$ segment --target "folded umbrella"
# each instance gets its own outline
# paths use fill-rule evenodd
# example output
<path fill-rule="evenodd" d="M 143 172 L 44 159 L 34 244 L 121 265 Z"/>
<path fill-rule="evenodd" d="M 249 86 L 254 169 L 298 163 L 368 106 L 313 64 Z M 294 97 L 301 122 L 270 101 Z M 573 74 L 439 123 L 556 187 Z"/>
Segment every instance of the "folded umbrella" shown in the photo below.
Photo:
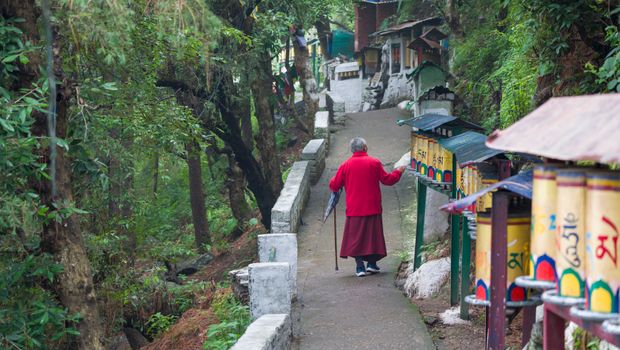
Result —
<path fill-rule="evenodd" d="M 331 192 L 327 207 L 324 214 L 323 221 L 325 223 L 327 219 L 331 213 L 335 208 L 339 200 L 340 195 L 342 190 L 341 190 L 337 192 Z"/>

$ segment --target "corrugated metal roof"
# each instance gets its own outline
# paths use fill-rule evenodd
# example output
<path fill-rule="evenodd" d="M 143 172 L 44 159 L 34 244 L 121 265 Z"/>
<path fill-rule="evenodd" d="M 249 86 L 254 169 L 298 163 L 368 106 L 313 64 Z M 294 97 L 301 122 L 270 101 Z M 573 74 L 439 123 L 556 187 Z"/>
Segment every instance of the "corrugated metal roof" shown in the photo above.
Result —
<path fill-rule="evenodd" d="M 442 23 L 442 19 L 439 17 L 433 17 L 420 20 L 411 20 L 385 29 L 380 31 L 375 32 L 370 34 L 369 37 L 377 36 L 381 36 L 402 31 L 403 30 L 410 29 L 417 26 L 424 25 L 439 25 Z"/>
<path fill-rule="evenodd" d="M 399 126 L 408 125 L 420 131 L 430 131 L 440 126 L 450 127 L 454 127 L 458 126 L 467 129 L 482 130 L 482 127 L 472 123 L 463 120 L 453 116 L 431 113 L 427 113 L 418 117 L 402 120 L 398 120 L 397 123 Z"/>
<path fill-rule="evenodd" d="M 441 49 L 441 45 L 437 42 L 421 37 L 419 37 L 412 41 L 407 47 L 407 48 L 411 49 L 415 49 L 419 46 L 436 49 Z"/>
<path fill-rule="evenodd" d="M 453 137 L 439 140 L 439 144 L 450 151 L 454 154 L 459 165 L 462 166 L 473 163 L 478 163 L 497 155 L 504 153 L 498 150 L 492 149 L 485 145 L 486 137 L 485 135 L 472 131 L 468 131 Z"/>
<path fill-rule="evenodd" d="M 454 213 L 460 213 L 469 207 L 479 198 L 488 193 L 496 190 L 502 188 L 527 198 L 532 198 L 532 185 L 533 173 L 532 169 L 527 171 L 523 172 L 487 187 L 469 196 L 442 206 L 439 209 Z"/>
<path fill-rule="evenodd" d="M 605 163 L 620 163 L 620 94 L 597 95 L 562 97 L 553 98 L 505 130 L 495 132 L 487 139 L 487 145 L 495 149 L 533 154 L 560 160 L 587 160 Z"/>

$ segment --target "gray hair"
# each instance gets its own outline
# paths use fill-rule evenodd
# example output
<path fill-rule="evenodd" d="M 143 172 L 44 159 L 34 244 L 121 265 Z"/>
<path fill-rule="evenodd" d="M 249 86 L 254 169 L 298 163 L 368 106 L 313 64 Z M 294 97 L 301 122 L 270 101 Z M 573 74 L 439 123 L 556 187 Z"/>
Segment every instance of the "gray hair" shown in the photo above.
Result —
<path fill-rule="evenodd" d="M 350 142 L 350 148 L 352 153 L 358 152 L 360 151 L 364 151 L 365 146 L 367 146 L 366 140 L 360 137 L 354 137 Z"/>

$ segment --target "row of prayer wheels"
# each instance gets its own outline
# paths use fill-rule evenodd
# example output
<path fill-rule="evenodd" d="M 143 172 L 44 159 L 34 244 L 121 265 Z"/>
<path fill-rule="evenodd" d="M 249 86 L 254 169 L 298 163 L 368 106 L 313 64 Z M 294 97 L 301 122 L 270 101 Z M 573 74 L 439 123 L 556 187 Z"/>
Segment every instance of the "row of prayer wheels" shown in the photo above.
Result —
<path fill-rule="evenodd" d="M 569 168 L 553 165 L 542 165 L 534 168 L 531 216 L 526 213 L 511 213 L 508 220 L 507 275 L 507 301 L 521 301 L 527 298 L 526 290 L 514 284 L 518 276 L 528 276 L 533 281 L 544 281 L 555 283 L 558 295 L 562 298 L 585 299 L 585 307 L 588 311 L 605 314 L 618 313 L 620 290 L 620 268 L 618 264 L 618 242 L 620 235 L 620 172 L 589 168 Z M 476 299 L 489 300 L 491 231 L 490 214 L 479 211 L 477 219 L 478 227 L 476 249 Z"/>
<path fill-rule="evenodd" d="M 451 183 L 453 175 L 453 153 L 440 146 L 436 139 L 412 132 L 411 137 L 411 167 L 421 175 L 425 176 L 434 181 L 440 183 Z"/>
<path fill-rule="evenodd" d="M 457 199 L 463 198 L 467 196 L 475 193 L 497 182 L 498 182 L 498 176 L 496 171 L 489 170 L 490 166 L 483 164 L 471 164 L 463 167 L 457 167 L 456 171 L 457 185 Z M 490 209 L 492 205 L 492 193 L 487 193 L 478 199 L 478 201 L 468 209 L 471 213 L 482 212 Z"/>

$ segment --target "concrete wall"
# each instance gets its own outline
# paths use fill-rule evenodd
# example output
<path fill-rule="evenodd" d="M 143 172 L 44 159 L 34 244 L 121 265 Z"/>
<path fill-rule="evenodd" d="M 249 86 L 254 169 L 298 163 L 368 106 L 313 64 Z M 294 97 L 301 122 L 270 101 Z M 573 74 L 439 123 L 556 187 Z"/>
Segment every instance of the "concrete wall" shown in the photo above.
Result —
<path fill-rule="evenodd" d="M 292 340 L 292 323 L 289 314 L 268 314 L 262 316 L 256 320 L 249 326 L 244 334 L 230 350 L 286 350 L 290 349 Z"/>
<path fill-rule="evenodd" d="M 297 271 L 297 259 L 298 255 L 297 242 L 297 235 L 287 233 L 279 234 L 275 234 L 270 234 L 258 235 L 258 243 L 259 261 L 263 263 L 268 262 L 285 262 L 289 264 L 289 278 L 291 294 L 293 298 L 297 295 L 297 287 L 296 283 Z"/>
<path fill-rule="evenodd" d="M 301 213 L 305 206 L 309 197 L 310 178 L 309 171 L 309 161 L 299 161 L 294 163 L 278 199 L 276 203 L 272 209 L 271 228 L 272 233 L 286 233 L 297 232 L 301 218 Z"/>
<path fill-rule="evenodd" d="M 290 274 L 290 267 L 288 263 L 284 262 L 270 262 L 266 263 L 255 263 L 249 265 L 249 282 L 250 312 L 253 320 L 267 314 L 290 314 L 291 308 L 291 296 L 289 276 Z"/>
<path fill-rule="evenodd" d="M 326 148 L 328 148 L 330 139 L 330 132 L 329 128 L 330 124 L 329 112 L 327 111 L 320 111 L 315 114 L 315 121 L 314 134 L 315 138 L 321 139 L 325 139 L 326 144 Z"/>
<path fill-rule="evenodd" d="M 346 114 L 345 101 L 339 94 L 333 91 L 329 91 L 326 95 L 326 105 L 329 112 L 330 123 L 340 124 L 344 124 L 346 118 Z"/>
<path fill-rule="evenodd" d="M 419 106 L 416 116 L 419 116 L 428 113 L 434 113 L 444 115 L 452 115 L 452 108 L 453 102 L 448 100 L 423 100 L 419 102 Z"/>
<path fill-rule="evenodd" d="M 310 182 L 313 186 L 318 182 L 325 167 L 326 148 L 326 143 L 324 139 L 314 139 L 309 141 L 302 151 L 301 159 L 309 162 Z"/>
<path fill-rule="evenodd" d="M 424 244 L 432 242 L 441 239 L 449 231 L 449 214 L 438 209 L 441 206 L 446 204 L 450 201 L 448 196 L 432 189 L 427 189 L 426 204 L 424 232 Z"/>

